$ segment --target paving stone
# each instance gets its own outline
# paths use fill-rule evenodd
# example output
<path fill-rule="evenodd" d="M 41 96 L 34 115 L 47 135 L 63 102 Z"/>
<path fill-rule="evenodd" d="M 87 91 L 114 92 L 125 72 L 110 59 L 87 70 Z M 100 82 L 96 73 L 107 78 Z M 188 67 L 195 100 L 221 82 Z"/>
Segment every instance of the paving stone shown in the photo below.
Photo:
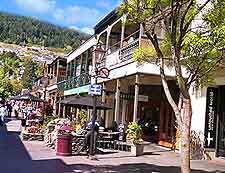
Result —
<path fill-rule="evenodd" d="M 55 151 L 46 147 L 42 141 L 21 141 L 19 136 L 20 126 L 20 121 L 14 119 L 7 122 L 6 126 L 0 127 L 0 160 L 1 168 L 0 173 L 72 173 L 128 173 L 126 172 L 134 173 L 171 173 L 179 173 L 180 163 L 180 157 L 178 153 L 159 147 L 153 144 L 150 145 L 145 148 L 145 154 L 142 156 L 134 157 L 128 152 L 108 151 L 103 154 L 97 155 L 97 160 L 90 160 L 85 156 L 80 156 L 64 157 L 56 156 Z M 225 160 L 220 159 L 209 161 L 191 161 L 192 173 L 220 173 L 225 172 Z"/>

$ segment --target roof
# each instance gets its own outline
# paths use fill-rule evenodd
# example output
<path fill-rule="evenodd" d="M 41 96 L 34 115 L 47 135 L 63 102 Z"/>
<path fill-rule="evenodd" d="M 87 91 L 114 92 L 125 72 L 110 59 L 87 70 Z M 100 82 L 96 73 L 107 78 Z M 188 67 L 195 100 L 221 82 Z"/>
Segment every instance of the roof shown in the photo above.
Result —
<path fill-rule="evenodd" d="M 95 35 L 94 35 L 86 41 L 81 45 L 74 51 L 70 53 L 70 54 L 67 58 L 67 63 L 68 63 L 74 59 L 75 59 L 79 56 L 84 52 L 91 48 L 92 47 L 97 44 L 97 38 L 96 40 Z"/>
<path fill-rule="evenodd" d="M 55 62 L 59 59 L 60 60 L 64 60 L 66 62 L 67 59 L 65 57 L 61 57 L 59 56 L 53 60 L 49 65 L 53 64 Z"/>
<path fill-rule="evenodd" d="M 61 104 L 70 105 L 74 107 L 81 107 L 85 106 L 91 108 L 93 107 L 93 98 L 90 96 L 71 96 L 73 97 L 65 98 L 65 99 L 60 101 Z M 105 103 L 102 102 L 97 100 L 96 103 L 96 108 L 99 109 L 113 109 L 110 106 Z"/>
<path fill-rule="evenodd" d="M 116 8 L 109 13 L 100 21 L 94 26 L 95 34 L 99 32 L 99 31 L 104 29 L 104 25 L 105 27 L 106 25 L 107 24 L 111 21 L 116 19 L 118 17 L 116 13 L 116 12 L 118 9 L 118 7 Z"/>

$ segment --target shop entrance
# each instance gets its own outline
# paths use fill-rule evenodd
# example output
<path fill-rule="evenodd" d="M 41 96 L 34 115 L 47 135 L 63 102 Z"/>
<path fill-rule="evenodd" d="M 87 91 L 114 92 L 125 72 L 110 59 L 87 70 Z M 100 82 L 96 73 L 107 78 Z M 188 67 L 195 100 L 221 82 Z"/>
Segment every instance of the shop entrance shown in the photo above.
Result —
<path fill-rule="evenodd" d="M 172 147 L 172 144 L 176 137 L 176 132 L 175 117 L 174 113 L 172 109 L 169 105 L 170 104 L 164 103 L 166 104 L 161 104 L 160 115 L 160 120 L 159 137 L 159 144 L 166 147 Z"/>
<path fill-rule="evenodd" d="M 219 97 L 220 97 L 219 100 L 219 108 L 220 106 L 219 111 L 218 132 L 218 136 L 217 140 L 218 138 L 217 144 L 218 142 L 217 156 L 225 157 L 225 105 L 224 107 L 225 103 L 225 86 L 223 86 L 219 88 L 219 94 L 220 92 Z"/>
<path fill-rule="evenodd" d="M 172 145 L 172 141 L 175 140 L 176 136 L 176 132 L 175 117 L 174 113 L 172 109 L 167 103 L 151 102 L 152 103 L 142 104 L 141 108 L 143 112 L 140 114 L 144 116 L 140 117 L 140 121 L 142 125 L 144 140 L 160 144 L 161 145 L 167 147 L 171 147 Z"/>
<path fill-rule="evenodd" d="M 142 125 L 143 132 L 143 136 L 144 140 L 156 143 L 158 143 L 159 135 L 160 117 L 160 105 L 159 103 L 155 103 L 143 104 L 143 102 L 141 107 L 142 111 L 142 117 L 140 117 L 140 122 Z"/>

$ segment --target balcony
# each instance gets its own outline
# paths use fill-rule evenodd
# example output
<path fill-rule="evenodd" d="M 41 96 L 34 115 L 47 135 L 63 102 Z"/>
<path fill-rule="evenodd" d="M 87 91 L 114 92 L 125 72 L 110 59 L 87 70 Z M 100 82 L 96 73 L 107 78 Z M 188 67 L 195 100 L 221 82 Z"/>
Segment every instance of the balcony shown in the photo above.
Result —
<path fill-rule="evenodd" d="M 87 73 L 83 74 L 82 74 L 79 76 L 72 77 L 63 82 L 59 84 L 59 89 L 62 90 L 68 90 L 79 87 L 90 84 L 90 78 L 89 74 L 85 74 Z"/>
<path fill-rule="evenodd" d="M 121 66 L 123 66 L 134 61 L 133 58 L 133 54 L 135 50 L 136 49 L 140 47 L 147 47 L 151 45 L 150 40 L 147 39 L 143 37 L 144 38 L 138 38 L 140 37 L 136 36 L 139 31 L 137 31 L 125 39 L 124 40 L 123 46 L 120 48 L 114 49 L 114 48 L 109 51 L 108 52 L 106 56 L 102 61 L 100 65 L 102 67 L 107 67 L 108 69 L 112 69 L 117 68 Z M 130 38 L 133 37 L 132 39 Z M 112 50 L 114 51 L 111 51 Z"/>
<path fill-rule="evenodd" d="M 54 85 L 66 80 L 66 77 L 64 76 L 60 76 L 58 77 L 54 77 L 50 79 L 49 78 L 49 83 L 50 87 L 52 85 Z"/>

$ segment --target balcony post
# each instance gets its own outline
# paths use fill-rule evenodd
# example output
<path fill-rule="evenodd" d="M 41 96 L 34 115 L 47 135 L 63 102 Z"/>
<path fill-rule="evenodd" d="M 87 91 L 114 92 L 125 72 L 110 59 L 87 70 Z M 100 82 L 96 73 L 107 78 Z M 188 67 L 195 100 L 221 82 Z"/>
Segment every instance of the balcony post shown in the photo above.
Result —
<path fill-rule="evenodd" d="M 61 119 L 61 103 L 62 97 L 60 95 L 59 99 L 58 108 L 58 114 Z"/>
<path fill-rule="evenodd" d="M 109 25 L 107 29 L 107 33 L 106 46 L 106 50 L 108 50 L 109 46 L 109 40 L 111 32 L 112 27 L 110 26 Z"/>
<path fill-rule="evenodd" d="M 138 103 L 139 89 L 139 76 L 140 75 L 136 74 L 135 83 L 135 89 L 134 104 L 133 118 L 133 122 L 137 121 L 137 117 L 138 107 Z"/>
<path fill-rule="evenodd" d="M 56 116 L 57 110 L 57 95 L 56 92 L 54 96 L 53 107 L 53 116 Z"/>
<path fill-rule="evenodd" d="M 141 41 L 142 37 L 144 34 L 144 28 L 142 23 L 141 22 L 140 27 L 139 31 L 140 29 L 139 34 L 139 47 L 141 47 Z"/>
<path fill-rule="evenodd" d="M 119 117 L 120 109 L 119 111 L 120 105 L 120 79 L 117 79 L 116 83 L 117 81 L 116 92 L 115 97 L 116 101 L 115 106 L 115 116 L 114 121 L 118 123 L 119 119 Z"/>
<path fill-rule="evenodd" d="M 104 82 L 102 88 L 103 88 L 102 93 L 102 102 L 105 103 L 106 101 L 106 87 Z M 105 111 L 103 109 L 101 112 L 101 120 L 104 119 L 104 115 Z M 102 123 L 102 122 L 101 121 L 101 123 Z"/>
<path fill-rule="evenodd" d="M 55 64 L 52 64 L 52 77 L 55 77 Z"/>
<path fill-rule="evenodd" d="M 63 105 L 63 118 L 66 118 L 66 107 L 67 106 Z"/>
<path fill-rule="evenodd" d="M 58 79 L 59 75 L 59 62 L 60 62 L 58 58 L 57 62 L 57 66 L 55 67 L 57 67 L 56 76 Z M 57 80 L 57 82 L 58 82 L 58 81 Z"/>
<path fill-rule="evenodd" d="M 122 124 L 124 124 L 126 120 L 126 112 L 127 104 L 127 100 L 123 99 L 122 104 L 123 105 L 122 108 Z"/>
<path fill-rule="evenodd" d="M 122 20 L 121 18 L 122 24 L 122 28 L 121 35 L 121 39 L 120 48 L 124 47 L 123 46 L 123 43 L 125 32 L 126 19 L 126 15 L 123 15 Z"/>

